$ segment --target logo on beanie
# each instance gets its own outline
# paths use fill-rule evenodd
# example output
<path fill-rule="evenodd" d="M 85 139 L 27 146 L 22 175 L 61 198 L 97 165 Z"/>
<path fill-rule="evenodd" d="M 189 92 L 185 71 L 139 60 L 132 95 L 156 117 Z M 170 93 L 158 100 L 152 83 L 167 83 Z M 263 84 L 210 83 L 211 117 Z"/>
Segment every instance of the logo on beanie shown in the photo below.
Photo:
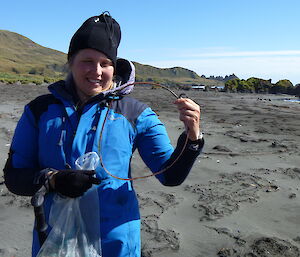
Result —
<path fill-rule="evenodd" d="M 100 21 L 99 17 L 98 16 L 95 20 L 94 18 L 94 22 L 96 23 Z"/>

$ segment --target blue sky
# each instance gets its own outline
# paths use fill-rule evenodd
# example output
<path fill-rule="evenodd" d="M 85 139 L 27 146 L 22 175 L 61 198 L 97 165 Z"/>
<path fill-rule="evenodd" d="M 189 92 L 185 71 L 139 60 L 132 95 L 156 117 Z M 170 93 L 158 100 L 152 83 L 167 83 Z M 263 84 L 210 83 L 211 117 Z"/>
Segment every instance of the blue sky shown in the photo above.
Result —
<path fill-rule="evenodd" d="M 294 85 L 300 82 L 300 20 L 299 16 L 300 8 L 300 0 L 196 0 L 152 0 L 146 1 L 126 0 L 84 0 L 54 0 L 48 1 L 32 0 L 28 1 L 20 0 L 2 0 L 1 4 L 0 29 L 9 30 L 23 35 L 41 45 L 67 53 L 70 39 L 78 27 L 89 17 L 108 11 L 120 23 L 122 31 L 122 39 L 119 51 L 119 56 L 130 60 L 163 68 L 180 66 L 194 71 L 201 75 L 225 76 L 234 73 L 241 79 L 246 79 L 253 76 L 265 79 L 272 79 L 273 84 L 282 79 L 289 79 Z"/>

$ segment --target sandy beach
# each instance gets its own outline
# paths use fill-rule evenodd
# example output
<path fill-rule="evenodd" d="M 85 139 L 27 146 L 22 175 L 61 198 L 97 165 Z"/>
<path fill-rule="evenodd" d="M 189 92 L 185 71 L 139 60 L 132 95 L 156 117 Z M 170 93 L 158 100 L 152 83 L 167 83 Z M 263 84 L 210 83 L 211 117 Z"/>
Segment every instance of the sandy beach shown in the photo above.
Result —
<path fill-rule="evenodd" d="M 283 98 L 293 97 L 284 95 L 235 94 L 215 92 L 184 91 L 187 95 L 201 105 L 201 128 L 205 135 L 205 146 L 186 181 L 179 187 L 163 187 L 154 177 L 135 181 L 134 186 L 139 198 L 142 220 L 142 257 L 288 257 L 300 257 L 300 103 L 283 101 Z M 2 170 L 4 166 L 15 126 L 23 110 L 24 105 L 37 96 L 48 92 L 46 86 L 24 85 L 10 85 L 0 84 L 0 198 L 0 257 L 29 257 L 31 252 L 31 234 L 34 216 L 29 197 L 14 196 L 5 187 L 2 175 Z M 166 90 L 140 86 L 133 91 L 132 96 L 149 104 L 167 127 L 173 146 L 183 128 L 172 102 L 176 99 Z M 132 160 L 133 176 L 150 174 L 136 151 Z"/>

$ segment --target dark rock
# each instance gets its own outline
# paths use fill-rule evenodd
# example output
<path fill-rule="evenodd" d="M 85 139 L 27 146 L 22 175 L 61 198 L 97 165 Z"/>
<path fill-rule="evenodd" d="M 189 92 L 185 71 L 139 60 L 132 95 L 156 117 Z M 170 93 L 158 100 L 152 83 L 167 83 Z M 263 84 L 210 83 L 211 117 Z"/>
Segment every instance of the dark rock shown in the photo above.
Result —
<path fill-rule="evenodd" d="M 289 195 L 290 200 L 291 199 L 296 198 L 296 194 L 294 193 L 293 193 Z"/>
<path fill-rule="evenodd" d="M 225 146 L 220 145 L 216 145 L 218 146 L 213 147 L 213 149 L 218 151 L 225 152 L 233 152 Z"/>

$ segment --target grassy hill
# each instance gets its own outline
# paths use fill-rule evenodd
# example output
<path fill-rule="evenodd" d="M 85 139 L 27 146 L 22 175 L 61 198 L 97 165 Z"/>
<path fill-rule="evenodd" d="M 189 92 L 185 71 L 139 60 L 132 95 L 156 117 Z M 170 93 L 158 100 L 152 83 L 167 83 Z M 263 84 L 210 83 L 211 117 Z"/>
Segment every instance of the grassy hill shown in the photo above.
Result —
<path fill-rule="evenodd" d="M 66 54 L 58 51 L 43 47 L 35 43 L 29 39 L 19 34 L 3 30 L 0 30 L 0 72 L 3 72 L 19 74 L 26 74 L 47 76 L 54 77 L 62 75 L 66 70 L 65 64 L 66 62 Z"/>
<path fill-rule="evenodd" d="M 223 85 L 225 82 L 220 81 L 201 78 L 198 74 L 193 71 L 181 67 L 165 68 L 158 68 L 148 65 L 141 64 L 136 62 L 133 62 L 136 68 L 136 81 L 151 81 L 163 83 L 174 84 L 172 85 L 179 84 L 190 85 L 194 84 L 213 85 Z"/>
<path fill-rule="evenodd" d="M 67 70 L 66 61 L 67 63 L 67 56 L 65 53 L 44 47 L 21 35 L 10 31 L 0 30 L 0 80 L 8 82 L 14 82 L 18 80 L 24 83 L 32 81 L 37 83 L 50 82 L 65 77 Z M 192 71 L 184 68 L 178 67 L 162 69 L 134 62 L 136 69 L 136 75 L 137 81 L 153 81 L 161 83 L 168 83 L 172 85 L 181 84 L 181 85 L 186 84 L 223 85 L 224 82 L 215 80 L 202 78 Z"/>

